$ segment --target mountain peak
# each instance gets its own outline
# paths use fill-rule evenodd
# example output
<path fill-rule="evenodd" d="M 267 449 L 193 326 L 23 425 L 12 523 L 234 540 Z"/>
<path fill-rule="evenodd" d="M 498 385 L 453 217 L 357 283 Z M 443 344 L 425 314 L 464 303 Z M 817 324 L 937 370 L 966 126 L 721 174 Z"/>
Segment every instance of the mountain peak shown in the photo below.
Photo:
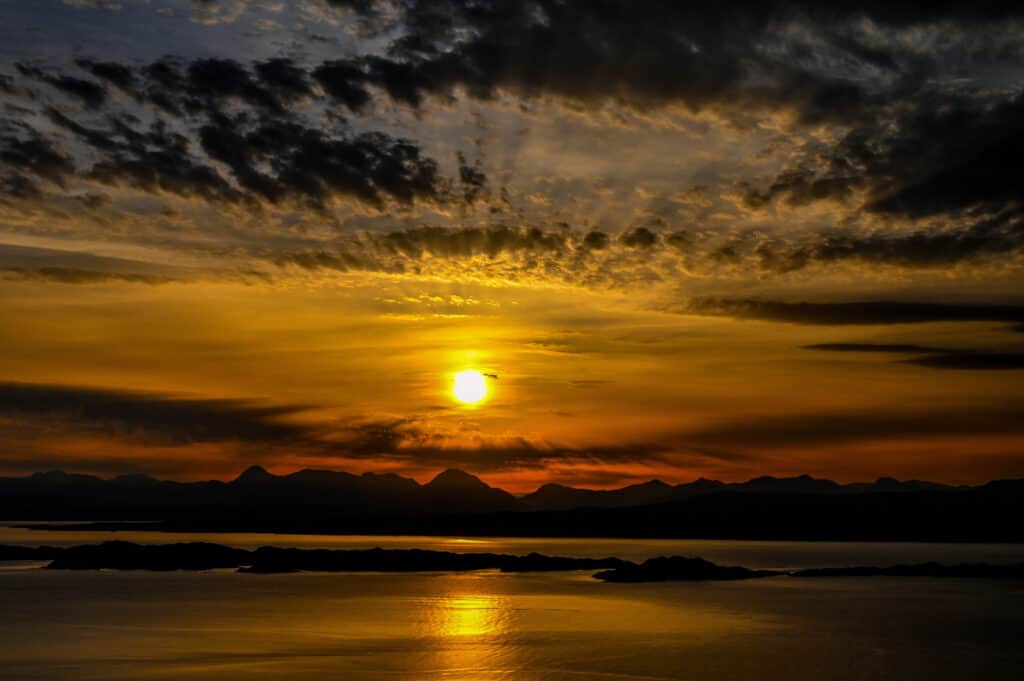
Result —
<path fill-rule="evenodd" d="M 666 489 L 672 487 L 660 479 L 652 479 L 642 483 L 638 483 L 628 487 L 635 489 Z"/>
<path fill-rule="evenodd" d="M 702 476 L 689 483 L 682 483 L 676 486 L 677 489 L 711 489 L 725 486 L 725 483 L 718 480 L 710 479 Z"/>
<path fill-rule="evenodd" d="M 260 465 L 252 465 L 240 474 L 234 481 L 236 483 L 243 483 L 262 482 L 276 478 Z"/>
<path fill-rule="evenodd" d="M 437 475 L 425 486 L 432 487 L 489 487 L 484 482 L 475 476 L 459 469 L 450 468 Z"/>
<path fill-rule="evenodd" d="M 91 475 L 76 473 L 69 473 L 62 470 L 50 470 L 52 471 L 38 472 L 31 474 L 30 478 L 37 481 L 44 481 L 50 483 L 56 483 L 69 484 L 74 482 L 91 481 L 99 481 L 101 479 Z"/>
<path fill-rule="evenodd" d="M 540 486 L 536 491 L 537 492 L 544 490 L 552 491 L 559 490 L 568 490 L 575 491 L 575 488 L 559 483 L 552 482 L 548 482 Z"/>

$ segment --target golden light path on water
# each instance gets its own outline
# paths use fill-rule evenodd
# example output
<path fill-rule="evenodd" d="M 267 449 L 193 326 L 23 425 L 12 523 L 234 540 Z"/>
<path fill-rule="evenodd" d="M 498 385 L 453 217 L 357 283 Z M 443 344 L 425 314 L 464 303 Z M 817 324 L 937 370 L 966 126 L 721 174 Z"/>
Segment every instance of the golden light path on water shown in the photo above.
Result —
<path fill-rule="evenodd" d="M 437 596 L 419 601 L 422 617 L 417 619 L 426 646 L 421 670 L 426 678 L 433 677 L 447 681 L 530 680 L 572 677 L 590 678 L 582 670 L 604 664 L 605 653 L 593 652 L 577 658 L 576 641 L 591 634 L 634 637 L 641 631 L 650 636 L 681 635 L 694 639 L 714 640 L 727 632 L 759 630 L 765 624 L 747 616 L 698 607 L 676 608 L 618 593 L 604 593 L 589 574 L 549 576 L 512 576 L 486 570 L 475 574 L 432 576 L 439 581 Z M 544 654 L 552 646 L 563 649 L 563 659 L 556 664 Z M 611 679 L 634 678 L 610 671 L 601 675 Z M 575 594 L 576 590 L 590 592 L 591 597 Z"/>
<path fill-rule="evenodd" d="M 498 679 L 513 678 L 516 667 L 516 646 L 509 642 L 510 606 L 500 594 L 491 593 L 476 580 L 455 579 L 447 580 L 449 589 L 431 603 L 432 610 L 426 619 L 427 635 L 436 638 L 435 656 L 432 662 L 441 678 L 452 681 L 472 681 L 476 679 Z"/>

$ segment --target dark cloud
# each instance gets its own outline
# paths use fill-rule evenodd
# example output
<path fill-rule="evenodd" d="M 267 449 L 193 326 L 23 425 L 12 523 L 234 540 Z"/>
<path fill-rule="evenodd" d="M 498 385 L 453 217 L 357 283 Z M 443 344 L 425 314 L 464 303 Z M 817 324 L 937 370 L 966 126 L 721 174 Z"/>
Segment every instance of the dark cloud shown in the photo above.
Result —
<path fill-rule="evenodd" d="M 53 124 L 72 133 L 99 157 L 82 175 L 107 184 L 128 186 L 147 192 L 163 192 L 227 203 L 299 202 L 324 210 L 335 197 L 350 198 L 381 209 L 388 202 L 475 202 L 487 193 L 487 177 L 479 166 L 458 155 L 457 178 L 443 178 L 436 161 L 425 156 L 416 142 L 377 132 L 352 133 L 343 123 L 325 125 L 311 121 L 306 114 L 289 109 L 290 105 L 315 94 L 307 73 L 288 59 L 280 58 L 257 62 L 250 68 L 232 60 L 209 58 L 188 62 L 166 57 L 137 70 L 117 63 L 81 58 L 77 65 L 137 96 L 160 112 L 183 119 L 180 126 L 159 115 L 146 128 L 143 119 L 111 104 L 101 123 L 69 114 L 54 106 L 43 111 Z M 57 181 L 72 173 L 68 160 L 48 148 L 38 133 L 23 123 L 21 134 L 4 136 L 4 161 L 13 171 L 3 183 L 9 195 L 36 195 L 38 190 L 25 173 Z M 34 67 L 22 66 L 22 73 L 51 79 Z"/>
<path fill-rule="evenodd" d="M 650 249 L 656 245 L 659 237 L 646 227 L 638 227 L 621 235 L 619 239 L 621 243 L 631 248 L 644 249 Z"/>
<path fill-rule="evenodd" d="M 89 108 L 98 109 L 103 105 L 107 95 L 106 90 L 95 82 L 64 75 L 44 78 L 51 86 L 79 100 Z"/>
<path fill-rule="evenodd" d="M 559 96 L 587 104 L 615 101 L 642 108 L 679 102 L 695 109 L 793 109 L 807 122 L 830 121 L 851 126 L 832 150 L 811 150 L 805 163 L 783 171 L 765 190 L 747 190 L 747 202 L 755 208 L 780 199 L 796 207 L 825 199 L 844 200 L 863 197 L 868 213 L 916 218 L 939 214 L 954 216 L 958 224 L 907 231 L 832 233 L 795 246 L 762 246 L 757 254 L 764 268 L 781 272 L 848 260 L 910 267 L 936 267 L 1024 250 L 1020 189 L 1022 96 L 934 86 L 943 67 L 943 47 L 930 56 L 894 42 L 884 44 L 854 26 L 864 18 L 894 31 L 955 21 L 964 32 L 990 30 L 995 22 L 1022 18 L 1024 11 L 1006 2 L 968 8 L 951 3 L 853 3 L 769 2 L 711 3 L 539 1 L 478 3 L 463 0 L 397 2 L 400 35 L 386 57 L 366 56 L 332 61 L 318 68 L 314 77 L 335 98 L 356 113 L 365 109 L 375 87 L 396 101 L 418 108 L 428 96 L 453 97 L 457 91 L 488 100 L 503 90 L 524 97 Z M 957 38 L 963 43 L 959 59 L 976 52 L 977 36 Z M 641 248 L 652 235 L 631 232 L 624 240 Z M 723 262 L 736 248 L 717 252 Z M 685 248 L 685 239 L 674 239 L 672 245 Z"/>
<path fill-rule="evenodd" d="M 96 429 L 108 435 L 142 439 L 146 442 L 179 444 L 228 441 L 277 442 L 296 439 L 305 432 L 301 427 L 286 424 L 283 420 L 301 410 L 292 406 L 264 406 L 244 400 L 186 399 L 165 395 L 71 386 L 17 383 L 0 383 L 0 414 L 13 419 L 45 420 L 52 425 L 66 423 L 75 428 Z"/>
<path fill-rule="evenodd" d="M 905 360 L 905 363 L 926 367 L 938 369 L 971 370 L 1019 370 L 1024 369 L 1024 354 L 1016 353 L 986 353 L 964 352 L 951 352 L 953 353 L 934 354 Z"/>
<path fill-rule="evenodd" d="M 497 225 L 459 228 L 434 226 L 413 228 L 351 239 L 336 250 L 319 248 L 291 253 L 301 255 L 296 261 L 331 263 L 334 269 L 380 269 L 386 265 L 388 270 L 416 264 L 425 253 L 455 258 L 483 255 L 494 257 L 501 253 L 537 254 L 551 257 L 523 259 L 522 264 L 577 283 L 622 285 L 646 276 L 649 281 L 670 276 L 659 264 L 640 260 L 648 253 L 656 251 L 675 259 L 690 271 L 717 273 L 719 268 L 747 268 L 780 275 L 809 265 L 809 258 L 759 236 L 702 234 L 699 238 L 680 232 L 666 234 L 643 227 L 634 229 L 614 238 L 601 231 L 577 232 L 560 222 L 539 227 Z M 764 315 L 768 318 L 801 317 L 800 309 L 776 308 L 773 302 L 741 299 L 698 299 L 683 307 L 683 311 L 722 314 Z M 860 321 L 860 303 L 837 309 L 836 315 L 852 315 L 847 323 L 881 323 Z M 882 316 L 886 305 L 904 306 L 911 318 L 919 314 L 912 304 L 866 303 L 877 308 Z M 821 238 L 813 235 L 802 235 L 792 241 L 818 243 Z M 921 267 L 921 262 L 902 261 L 905 267 Z M 921 313 L 928 317 L 932 308 L 925 304 Z M 807 314 L 825 313 L 809 307 Z M 800 246 L 804 252 L 812 247 Z"/>
<path fill-rule="evenodd" d="M 513 438 L 507 442 L 474 446 L 448 447 L 434 446 L 406 446 L 380 458 L 389 458 L 405 464 L 435 468 L 468 467 L 481 472 L 515 469 L 532 469 L 543 470 L 555 465 L 570 467 L 583 464 L 601 465 L 627 464 L 640 462 L 652 464 L 671 460 L 671 448 L 664 445 L 643 443 L 585 448 L 569 448 L 554 446 L 539 446 L 522 439 Z"/>
<path fill-rule="evenodd" d="M 645 462 L 666 459 L 673 448 L 662 444 L 644 443 L 577 448 L 535 443 L 516 437 L 476 444 L 452 445 L 441 435 L 424 429 L 415 419 L 324 425 L 288 423 L 288 419 L 304 409 L 296 406 L 267 406 L 248 400 L 187 399 L 169 395 L 86 387 L 19 383 L 0 383 L 0 415 L 25 428 L 37 423 L 53 428 L 66 427 L 76 431 L 93 432 L 116 439 L 135 440 L 157 445 L 183 445 L 202 442 L 238 442 L 268 445 L 319 457 L 389 461 L 417 467 L 473 466 L 474 470 L 498 470 L 513 467 L 540 469 L 555 461 L 558 465 Z"/>
<path fill-rule="evenodd" d="M 400 57 L 404 81 L 415 80 L 417 97 L 438 93 L 449 94 L 456 86 L 479 98 L 492 98 L 502 89 L 525 97 L 551 95 L 591 102 L 618 99 L 643 107 L 678 101 L 699 108 L 744 97 L 741 91 L 752 75 L 743 67 L 743 59 L 751 57 L 750 39 L 738 40 L 743 33 L 755 30 L 754 17 L 737 11 L 727 22 L 720 12 L 698 11 L 672 3 L 501 2 L 481 4 L 453 0 L 439 3 L 409 2 L 405 17 L 406 36 L 392 49 Z M 771 76 L 787 79 L 793 76 L 779 71 Z M 809 82 L 803 92 L 813 93 L 815 83 Z"/>
<path fill-rule="evenodd" d="M 187 67 L 187 83 L 186 92 L 188 96 L 214 103 L 225 98 L 237 98 L 258 109 L 281 111 L 284 105 L 272 90 L 255 80 L 247 68 L 233 60 L 212 58 L 194 60 Z M 280 84 L 274 77 L 286 69 L 282 66 L 264 66 L 264 73 L 268 73 L 272 77 L 262 81 L 276 84 L 276 92 L 284 92 L 291 98 L 294 91 L 288 88 L 281 88 Z"/>
<path fill-rule="evenodd" d="M 326 0 L 327 3 L 333 6 L 348 9 L 365 16 L 375 15 L 379 13 L 380 0 Z"/>
<path fill-rule="evenodd" d="M 527 251 L 552 253 L 561 251 L 566 248 L 568 235 L 557 232 L 545 231 L 538 228 L 522 228 L 507 226 L 453 229 L 438 227 L 422 227 L 392 232 L 375 239 L 378 245 L 393 252 L 417 258 L 421 257 L 426 253 L 446 257 L 469 257 L 479 255 L 495 257 L 502 253 Z"/>
<path fill-rule="evenodd" d="M 830 149 L 813 151 L 796 166 L 783 172 L 764 190 L 747 189 L 746 202 L 755 208 L 779 201 L 796 207 L 825 199 L 849 202 L 855 195 L 861 203 L 857 210 L 903 222 L 942 217 L 948 224 L 893 232 L 855 232 L 826 234 L 813 243 L 775 254 L 780 269 L 795 269 L 813 262 L 832 262 L 850 259 L 915 267 L 941 266 L 977 258 L 1024 251 L 1024 191 L 1016 180 L 1024 168 L 1024 95 L 996 93 L 951 93 L 939 90 L 906 101 L 893 116 L 882 116 L 852 128 Z"/>
<path fill-rule="evenodd" d="M 884 3 L 830 3 L 827 8 L 813 2 L 787 0 L 729 3 L 676 3 L 659 0 L 550 0 L 477 2 L 470 0 L 333 1 L 363 17 L 391 17 L 378 23 L 378 34 L 387 51 L 331 60 L 312 69 L 311 77 L 330 96 L 354 112 L 363 111 L 377 89 L 395 101 L 419 108 L 428 96 L 452 97 L 456 90 L 487 100 L 503 90 L 526 97 L 553 95 L 588 103 L 616 101 L 644 108 L 678 102 L 693 108 L 764 106 L 797 110 L 806 120 L 856 120 L 867 109 L 875 110 L 893 96 L 915 91 L 931 74 L 917 53 L 895 42 L 880 47 L 876 36 L 856 28 L 866 18 L 886 27 L 903 28 L 953 20 L 968 26 L 1022 16 L 1021 10 L 1008 4 L 969 11 L 951 4 L 901 3 L 899 11 Z M 198 97 L 241 97 L 255 106 L 279 106 L 281 93 L 308 95 L 306 76 L 282 58 L 259 64 L 255 80 L 242 65 L 223 59 L 203 59 L 190 64 L 182 75 L 168 61 L 143 71 L 162 85 L 162 93 Z"/>
<path fill-rule="evenodd" d="M 152 285 L 191 280 L 211 273 L 196 269 L 157 264 L 145 261 L 96 255 L 88 252 L 50 249 L 6 244 L 0 244 L 0 278 L 17 280 L 73 284 L 135 283 Z M 91 194 L 75 198 L 87 205 L 97 200 L 104 200 Z"/>
<path fill-rule="evenodd" d="M 696 240 L 694 236 L 685 230 L 680 230 L 668 234 L 665 238 L 666 244 L 681 252 L 686 252 L 692 248 Z"/>
<path fill-rule="evenodd" d="M 342 60 L 323 63 L 312 71 L 312 76 L 328 94 L 354 112 L 359 112 L 370 102 L 371 96 L 365 87 L 367 78 L 363 71 L 358 65 Z"/>
<path fill-rule="evenodd" d="M 610 240 L 609 236 L 605 233 L 600 231 L 590 231 L 585 236 L 583 240 L 583 246 L 589 250 L 602 250 L 608 247 Z"/>
<path fill-rule="evenodd" d="M 40 188 L 30 176 L 48 181 L 60 187 L 65 187 L 67 178 L 75 173 L 75 167 L 72 160 L 34 130 L 26 125 L 6 120 L 0 120 L 0 196 L 4 195 L 16 198 L 34 198 L 40 194 Z"/>
<path fill-rule="evenodd" d="M 172 130 L 159 120 L 148 131 L 141 133 L 126 127 L 115 127 L 102 143 L 93 143 L 96 149 L 107 147 L 108 155 L 94 164 L 87 177 L 105 184 L 127 186 L 151 193 L 166 192 L 189 197 L 199 197 L 212 201 L 237 202 L 245 200 L 246 196 L 222 177 L 218 171 L 195 156 L 190 139 Z"/>
<path fill-rule="evenodd" d="M 161 111 L 176 116 L 183 115 L 186 109 L 191 110 L 197 110 L 202 106 L 197 102 L 180 102 L 180 93 L 185 89 L 185 80 L 178 61 L 171 58 L 165 58 L 149 64 L 141 69 L 142 76 L 146 79 L 147 85 L 145 95 L 148 101 Z"/>
<path fill-rule="evenodd" d="M 1024 434 L 1024 408 L 1015 405 L 965 406 L 960 410 L 948 410 L 933 408 L 922 410 L 877 409 L 795 413 L 783 415 L 753 415 L 686 432 L 681 436 L 691 442 L 723 447 L 736 446 L 762 448 L 855 443 L 888 440 L 918 440 L 923 438 L 946 439 L 953 437 L 975 437 Z"/>
<path fill-rule="evenodd" d="M 259 81 L 281 101 L 291 102 L 313 94 L 310 80 L 306 71 L 295 64 L 292 60 L 284 58 L 276 58 L 254 64 L 254 69 Z"/>
<path fill-rule="evenodd" d="M 875 352 L 891 354 L 910 354 L 921 355 L 899 360 L 901 364 L 912 365 L 934 369 L 956 369 L 968 371 L 1008 371 L 1024 369 L 1024 354 L 999 352 L 984 352 L 944 348 L 925 345 L 870 343 L 819 343 L 815 345 L 804 345 L 804 350 L 824 350 L 832 352 Z"/>
<path fill-rule="evenodd" d="M 921 354 L 947 352 L 947 350 L 933 347 L 911 344 L 884 344 L 862 343 L 823 343 L 803 346 L 804 349 L 837 352 L 876 353 Z"/>
<path fill-rule="evenodd" d="M 462 153 L 458 151 L 457 155 L 459 180 L 464 201 L 468 204 L 474 203 L 485 195 L 487 188 L 487 176 L 481 169 L 479 161 L 471 165 Z"/>
<path fill-rule="evenodd" d="M 123 4 L 115 0 L 63 0 L 63 4 L 72 7 L 99 10 L 113 12 L 119 11 L 123 8 Z"/>
<path fill-rule="evenodd" d="M 415 143 L 379 133 L 365 133 L 353 136 L 337 136 L 290 121 L 263 119 L 251 124 L 243 119 L 218 117 L 201 128 L 199 136 L 204 152 L 227 165 L 242 188 L 274 204 L 288 198 L 303 199 L 320 208 L 333 196 L 347 196 L 375 206 L 381 206 L 386 197 L 409 205 L 417 200 L 444 200 L 445 189 L 436 162 L 423 156 Z"/>
<path fill-rule="evenodd" d="M 1021 10 L 1006 3 L 968 9 L 953 3 L 821 3 L 796 0 L 679 3 L 660 0 L 549 0 L 476 2 L 472 0 L 405 0 L 375 5 L 391 8 L 394 20 L 381 27 L 381 35 L 397 35 L 385 56 L 358 57 L 326 63 L 316 78 L 331 94 L 355 112 L 366 106 L 369 85 L 381 89 L 396 101 L 418 107 L 427 96 L 451 97 L 456 89 L 486 100 L 503 91 L 526 97 L 557 96 L 589 104 L 616 101 L 643 108 L 679 102 L 693 109 L 762 107 L 794 109 L 806 120 L 854 120 L 895 92 L 907 92 L 926 80 L 931 72 L 918 54 L 894 42 L 882 47 L 871 33 L 854 28 L 866 19 L 897 29 L 955 20 L 969 26 L 1021 16 Z"/>
<path fill-rule="evenodd" d="M 808 0 L 679 3 L 662 0 L 499 0 L 483 3 L 472 0 L 329 0 L 333 5 L 353 10 L 364 28 L 387 45 L 386 51 L 331 60 L 314 69 L 311 76 L 330 96 L 353 112 L 363 112 L 378 89 L 396 102 L 419 108 L 428 97 L 452 98 L 457 92 L 488 100 L 505 91 L 526 98 L 555 96 L 590 105 L 613 101 L 640 108 L 680 103 L 694 110 L 780 108 L 796 110 L 805 121 L 866 119 L 892 96 L 916 91 L 941 64 L 941 54 L 931 63 L 907 44 L 895 41 L 880 45 L 877 35 L 863 29 L 865 19 L 881 28 L 904 29 L 956 20 L 966 27 L 1021 17 L 1022 11 L 1008 3 L 967 9 L 954 3 L 829 3 L 828 7 Z M 977 58 L 977 45 L 966 39 L 960 50 Z"/>
<path fill-rule="evenodd" d="M 353 240 L 345 247 L 330 251 L 320 250 L 297 251 L 271 257 L 277 265 L 293 265 L 309 270 L 368 271 L 402 272 L 415 267 L 428 255 L 433 258 L 457 259 L 481 256 L 494 259 L 507 254 L 517 254 L 523 256 L 550 256 L 566 252 L 570 247 L 571 235 L 563 232 L 509 226 L 459 228 L 419 227 L 378 234 L 367 234 L 358 240 Z"/>
<path fill-rule="evenodd" d="M 739 63 L 719 49 L 703 50 L 696 44 L 722 31 L 729 32 L 730 28 L 704 15 L 703 31 L 681 32 L 694 17 L 687 11 L 677 12 L 666 4 L 631 5 L 616 3 L 563 3 L 546 2 L 534 4 L 498 3 L 477 10 L 468 3 L 451 2 L 449 32 L 470 26 L 476 34 L 451 53 L 442 53 L 424 60 L 423 70 L 467 86 L 471 92 L 490 97 L 497 88 L 510 88 L 525 94 L 556 93 L 576 99 L 606 99 L 618 94 L 636 102 L 658 103 L 679 100 L 697 104 L 723 97 L 743 76 Z M 414 28 L 423 31 L 422 17 L 430 14 L 422 2 L 412 14 Z M 731 23 L 741 30 L 742 16 Z"/>
<path fill-rule="evenodd" d="M 152 103 L 166 112 L 178 115 L 186 113 L 200 114 L 212 109 L 216 111 L 228 100 L 238 100 L 256 109 L 280 112 L 289 104 L 311 94 L 310 81 L 305 71 L 286 58 L 276 58 L 252 64 L 252 69 L 232 59 L 214 58 L 202 58 L 188 62 L 170 56 L 144 66 L 140 71 L 122 64 L 81 59 L 75 61 L 80 67 L 126 91 L 144 96 Z M 145 87 L 137 89 L 139 83 L 144 83 Z"/>
<path fill-rule="evenodd" d="M 954 20 L 963 33 L 949 39 L 979 60 L 1016 57 L 978 52 L 977 39 L 1001 20 L 1024 18 L 1021 8 L 1000 3 L 967 9 L 954 3 L 832 3 L 827 7 L 804 0 L 676 3 L 651 0 L 549 0 L 476 2 L 469 0 L 340 0 L 330 3 L 375 21 L 362 26 L 371 40 L 349 56 L 311 65 L 280 57 L 248 63 L 216 56 L 190 60 L 169 56 L 139 67 L 84 56 L 74 62 L 96 82 L 22 63 L 17 67 L 24 78 L 45 82 L 106 115 L 102 124 L 93 116 L 50 111 L 50 118 L 101 155 L 85 175 L 109 184 L 232 203 L 297 202 L 323 210 L 338 196 L 381 209 L 390 204 L 477 202 L 488 198 L 488 179 L 481 166 L 458 153 L 454 176 L 446 177 L 416 142 L 381 133 L 354 133 L 337 115 L 376 113 L 375 96 L 420 109 L 429 97 L 565 97 L 586 108 L 613 101 L 642 109 L 670 104 L 747 113 L 773 109 L 795 110 L 804 121 L 838 123 L 836 144 L 808 143 L 805 157 L 760 188 L 745 187 L 746 203 L 759 208 L 779 201 L 798 206 L 825 199 L 862 202 L 863 213 L 906 221 L 941 216 L 947 222 L 890 229 L 844 229 L 788 240 L 745 239 L 707 244 L 705 263 L 728 266 L 750 265 L 776 274 L 847 261 L 918 268 L 943 266 L 1024 251 L 1024 224 L 1017 182 L 1024 97 L 943 81 L 941 46 L 928 57 L 910 40 L 880 40 L 886 31 L 935 26 Z M 697 237 L 684 230 L 637 227 L 619 236 L 618 243 L 639 250 L 665 245 L 687 256 L 702 254 Z M 0 175 L 0 192 L 25 199 L 41 194 L 37 172 L 17 170 Z M 135 95 L 147 109 L 132 123 L 103 85 Z M 601 231 L 583 242 L 592 252 L 606 247 Z M 169 115 L 181 119 L 159 130 L 149 121 Z"/>
<path fill-rule="evenodd" d="M 129 283 L 157 284 L 168 283 L 175 280 L 169 277 L 142 273 L 114 272 L 62 267 L 43 267 L 32 269 L 9 267 L 0 267 L 0 278 L 14 279 L 28 281 L 44 281 L 67 284 Z"/>
<path fill-rule="evenodd" d="M 820 169 L 807 168 L 787 171 L 763 194 L 751 194 L 754 204 L 780 197 L 795 205 L 827 198 L 845 198 L 857 189 L 866 192 L 865 209 L 871 212 L 913 218 L 968 212 L 995 215 L 1010 207 L 1019 212 L 1024 195 L 1015 179 L 1024 168 L 1024 95 L 968 95 L 933 92 L 911 101 L 894 119 L 885 118 L 852 128 L 826 154 Z"/>
<path fill-rule="evenodd" d="M 791 248 L 774 249 L 770 246 L 763 248 L 760 254 L 764 265 L 772 269 L 786 271 L 797 269 L 813 264 L 827 264 L 850 261 L 915 268 L 933 268 L 1024 251 L 1024 221 L 1005 210 L 999 215 L 979 220 L 965 227 L 925 228 L 902 234 L 868 233 L 827 234 L 808 238 L 807 242 Z"/>
<path fill-rule="evenodd" d="M 54 88 L 78 100 L 87 107 L 93 109 L 99 109 L 107 99 L 107 92 L 102 86 L 94 82 L 63 74 L 55 75 L 50 74 L 37 67 L 19 62 L 15 67 L 21 75 L 42 81 Z"/>
<path fill-rule="evenodd" d="M 319 447 L 324 454 L 345 459 L 359 459 L 390 460 L 409 466 L 432 468 L 469 467 L 476 471 L 488 471 L 512 468 L 542 469 L 553 463 L 570 466 L 582 463 L 605 464 L 637 462 L 653 462 L 666 459 L 672 450 L 671 446 L 654 443 L 634 443 L 617 446 L 604 446 L 576 448 L 534 443 L 523 438 L 511 437 L 499 441 L 462 445 L 448 445 L 440 435 L 422 429 L 415 420 L 401 419 L 392 421 L 353 424 L 338 431 L 323 434 Z"/>
<path fill-rule="evenodd" d="M 121 121 L 107 129 L 87 128 L 54 111 L 51 118 L 97 150 L 107 154 L 93 166 L 88 176 L 104 183 L 129 186 L 149 192 L 162 191 L 226 202 L 302 200 L 320 208 L 334 196 L 347 196 L 380 207 L 386 198 L 409 204 L 416 200 L 447 201 L 446 189 L 435 162 L 422 156 L 414 143 L 377 133 L 337 137 L 293 122 L 268 119 L 252 122 L 244 118 L 217 118 L 199 130 L 199 143 L 204 154 L 225 164 L 231 171 L 237 187 L 198 155 L 190 139 L 157 122 L 144 132 L 133 129 Z"/>
<path fill-rule="evenodd" d="M 424 434 L 415 426 L 415 422 L 409 419 L 396 419 L 390 421 L 370 422 L 351 424 L 333 434 L 333 446 L 344 452 L 346 456 L 353 458 L 372 458 L 379 455 L 393 454 L 403 443 L 412 439 L 421 440 Z"/>
<path fill-rule="evenodd" d="M 995 322 L 1018 323 L 1024 321 L 1024 307 L 1008 305 L 986 305 L 877 301 L 826 303 L 792 302 L 727 298 L 695 298 L 683 310 L 696 314 L 813 325 L 874 325 L 940 322 Z"/>
<path fill-rule="evenodd" d="M 918 356 L 898 361 L 902 363 L 937 369 L 982 370 L 1013 370 L 1024 369 L 1024 354 L 980 352 L 971 350 L 950 349 L 910 344 L 831 343 L 802 346 L 804 349 L 843 352 L 901 354 L 910 354 Z"/>
<path fill-rule="evenodd" d="M 0 121 L 0 160 L 5 170 L 25 172 L 50 181 L 55 184 L 63 186 L 65 178 L 75 172 L 75 166 L 69 157 L 53 147 L 50 142 L 27 126 Z"/>
<path fill-rule="evenodd" d="M 331 252 L 319 250 L 287 253 L 275 257 L 274 262 L 280 266 L 292 265 L 307 270 L 331 270 L 343 272 L 353 270 L 376 269 L 372 262 L 343 251 Z M 383 270 L 383 264 L 379 267 Z"/>
<path fill-rule="evenodd" d="M 9 174 L 0 177 L 0 202 L 4 196 L 16 199 L 26 200 L 38 198 L 42 196 L 42 192 L 34 181 L 22 175 L 16 174 Z"/>
<path fill-rule="evenodd" d="M 87 58 L 79 58 L 75 60 L 75 64 L 95 77 L 110 83 L 119 89 L 130 94 L 135 94 L 135 87 L 137 83 L 137 79 L 133 69 L 120 63 L 99 61 Z"/>

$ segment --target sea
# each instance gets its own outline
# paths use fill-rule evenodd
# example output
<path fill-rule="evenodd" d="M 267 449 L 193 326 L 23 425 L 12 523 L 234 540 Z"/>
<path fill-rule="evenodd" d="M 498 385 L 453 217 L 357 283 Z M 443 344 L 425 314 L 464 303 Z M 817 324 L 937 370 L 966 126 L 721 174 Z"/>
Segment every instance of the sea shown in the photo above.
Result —
<path fill-rule="evenodd" d="M 437 681 L 684 681 L 970 680 L 1024 678 L 1024 582 L 917 578 L 768 578 L 740 582 L 616 584 L 595 581 L 590 572 L 511 574 L 489 571 L 465 573 L 253 575 L 227 570 L 184 572 L 51 571 L 36 563 L 0 563 L 0 678 L 4 681 L 124 680 Z M 773 569 L 924 562 L 1024 562 L 1024 545 L 599 539 L 412 537 L 251 534 L 175 534 L 140 531 L 54 531 L 0 526 L 0 544 L 66 546 L 115 539 L 148 543 L 207 541 L 246 548 L 266 545 L 311 548 L 421 548 L 459 552 L 538 553 L 569 556 L 614 556 L 634 560 L 663 555 L 699 556 L 721 564 Z"/>

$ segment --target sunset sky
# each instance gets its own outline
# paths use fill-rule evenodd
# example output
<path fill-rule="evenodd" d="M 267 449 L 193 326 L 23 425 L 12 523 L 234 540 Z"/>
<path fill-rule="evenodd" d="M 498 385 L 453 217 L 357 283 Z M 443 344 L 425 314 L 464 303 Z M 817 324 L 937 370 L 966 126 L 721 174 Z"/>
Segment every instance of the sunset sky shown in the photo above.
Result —
<path fill-rule="evenodd" d="M 887 476 L 967 483 L 1024 475 L 1024 5 L 998 2 L 741 2 L 390 0 L 0 0 L 0 475 L 59 469 L 108 475 L 137 472 L 178 479 L 231 478 L 253 463 L 283 474 L 304 467 L 405 473 L 421 480 L 455 466 L 515 492 L 549 481 L 603 488 L 656 478 L 670 482 L 808 473 L 847 482 Z M 487 398 L 469 406 L 453 398 L 452 377 L 463 369 L 486 373 Z"/>

